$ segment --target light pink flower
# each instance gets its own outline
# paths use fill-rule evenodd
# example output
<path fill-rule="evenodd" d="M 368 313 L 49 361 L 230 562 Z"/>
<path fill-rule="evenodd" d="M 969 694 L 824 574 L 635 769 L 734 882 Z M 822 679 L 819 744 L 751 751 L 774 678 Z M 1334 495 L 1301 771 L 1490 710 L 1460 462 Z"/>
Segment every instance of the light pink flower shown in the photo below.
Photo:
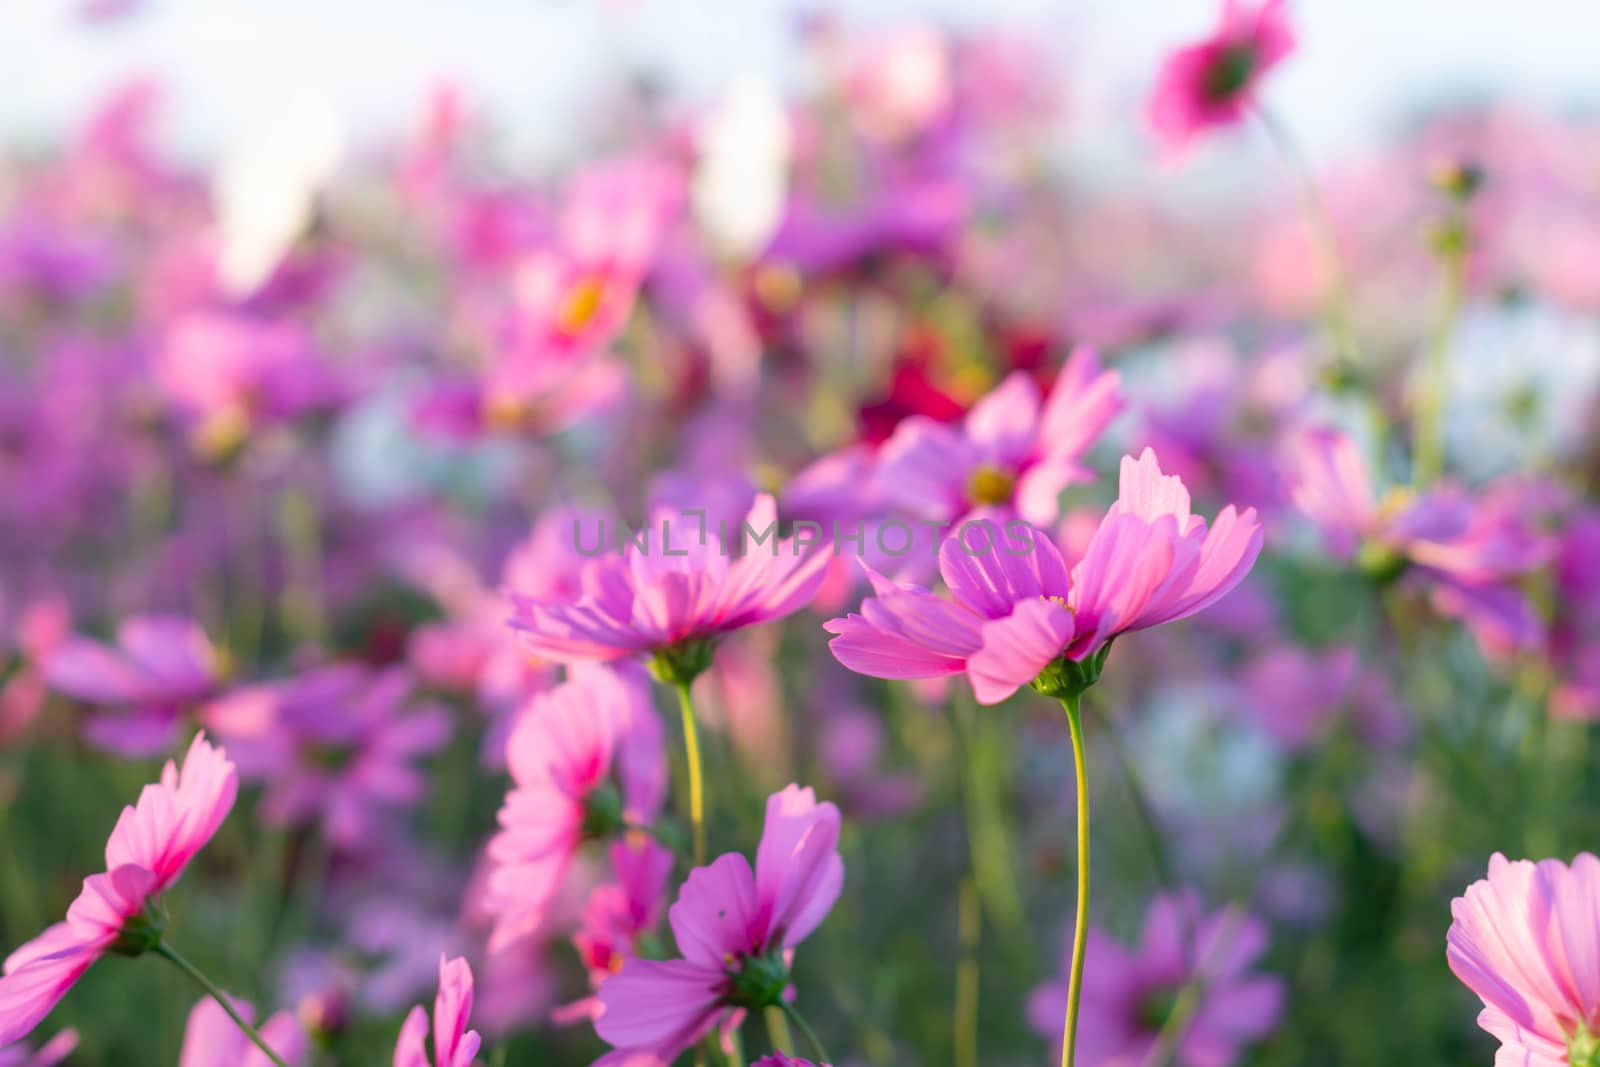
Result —
<path fill-rule="evenodd" d="M 596 1023 L 597 1034 L 616 1049 L 596 1062 L 596 1067 L 669 1063 L 720 1023 L 735 1023 L 739 1012 L 766 1007 L 787 996 L 792 950 L 826 918 L 842 888 L 844 869 L 837 852 L 840 817 L 833 804 L 818 804 L 811 790 L 791 785 L 768 799 L 764 831 L 753 870 L 744 856 L 733 852 L 691 872 L 668 916 L 682 958 L 665 960 L 630 959 L 598 990 L 603 1009 Z"/>
<path fill-rule="evenodd" d="M 439 963 L 439 985 L 432 1016 L 432 1067 L 471 1067 L 482 1042 L 478 1033 L 467 1029 L 473 1005 L 473 974 L 464 958 L 447 959 L 441 955 Z M 423 1007 L 419 1004 L 411 1009 L 403 1024 L 395 1050 L 393 1067 L 430 1067 L 425 1042 L 429 1032 L 429 1018 Z"/>
<path fill-rule="evenodd" d="M 1401 579 L 1426 587 L 1436 612 L 1463 620 L 1487 652 L 1537 645 L 1545 629 L 1518 582 L 1543 563 L 1553 551 L 1550 541 L 1530 528 L 1516 486 L 1488 490 L 1473 498 L 1448 485 L 1413 495 L 1395 491 L 1380 505 L 1360 450 L 1348 436 L 1330 429 L 1311 429 L 1291 438 L 1287 453 L 1293 502 L 1318 525 L 1331 553 L 1355 561 L 1377 581 Z"/>
<path fill-rule="evenodd" d="M 61 1032 L 36 1050 L 17 1044 L 0 1048 L 0 1067 L 53 1067 L 65 1061 L 77 1047 L 79 1039 L 76 1031 L 69 1029 Z"/>
<path fill-rule="evenodd" d="M 1449 968 L 1485 1003 L 1477 1023 L 1502 1042 L 1496 1063 L 1538 1067 L 1567 1067 L 1568 1063 L 1591 1062 L 1600 1044 L 1600 872 L 1600 859 L 1589 853 L 1579 854 L 1569 866 L 1556 860 L 1511 862 L 1497 852 L 1489 861 L 1487 879 L 1477 881 L 1451 903 L 1453 921 L 1446 936 Z"/>
<path fill-rule="evenodd" d="M 512 734 L 506 757 L 514 784 L 499 814 L 500 830 L 487 846 L 491 863 L 486 902 L 496 917 L 490 948 L 500 948 L 538 928 L 577 851 L 585 841 L 608 838 L 631 826 L 650 826 L 658 816 L 665 797 L 666 771 L 662 730 L 645 681 L 636 671 L 625 674 L 593 665 L 569 681 L 533 699 Z"/>
<path fill-rule="evenodd" d="M 644 835 L 613 843 L 609 853 L 614 879 L 593 889 L 583 909 L 579 927 L 571 940 L 588 973 L 591 989 L 597 991 L 606 979 L 618 971 L 626 960 L 634 956 L 638 939 L 658 926 L 664 909 L 664 892 L 675 861 L 672 852 Z M 602 1006 L 596 995 L 559 1007 L 551 1016 L 558 1023 L 595 1019 Z"/>
<path fill-rule="evenodd" d="M 205 633 L 190 619 L 165 616 L 143 616 L 127 619 L 118 626 L 116 648 L 88 638 L 73 637 L 57 647 L 45 664 L 45 677 L 54 688 L 80 701 L 110 710 L 89 718 L 84 735 L 95 745 L 125 756 L 148 756 L 169 748 L 184 712 L 214 693 L 221 673 L 218 658 Z"/>
<path fill-rule="evenodd" d="M 1189 513 L 1189 495 L 1177 478 L 1163 475 L 1153 451 L 1146 449 L 1139 460 L 1123 458 L 1119 499 L 1107 513 L 1069 576 L 1058 548 L 1040 531 L 1002 542 L 991 528 L 982 544 L 965 528 L 940 548 L 940 571 L 954 599 L 947 601 L 916 587 L 875 580 L 876 597 L 863 602 L 861 613 L 830 621 L 825 627 L 836 636 L 829 646 L 841 663 L 862 673 L 889 678 L 924 678 L 966 671 L 980 703 L 997 703 L 1062 660 L 1078 662 L 1102 653 L 1117 635 L 1186 617 L 1206 608 L 1242 581 L 1259 553 L 1263 537 L 1253 509 L 1224 508 L 1212 525 Z"/>
<path fill-rule="evenodd" d="M 1285 989 L 1280 978 L 1253 973 L 1267 946 L 1267 927 L 1258 919 L 1233 909 L 1204 914 L 1198 896 L 1185 893 L 1159 895 L 1149 907 L 1137 951 L 1130 952 L 1095 928 L 1089 931 L 1077 1048 L 1078 1062 L 1087 1067 L 1148 1063 L 1183 987 L 1194 982 L 1201 998 L 1175 1044 L 1175 1062 L 1183 1067 L 1230 1067 L 1244 1046 L 1270 1033 L 1281 1017 Z M 1058 1041 L 1068 992 L 1065 976 L 1035 990 L 1027 1006 L 1028 1021 L 1037 1034 Z M 1062 962 L 1070 965 L 1070 940 Z"/>
<path fill-rule="evenodd" d="M 178 1067 L 272 1067 L 271 1062 L 212 997 L 206 996 L 197 1003 L 188 1016 Z M 263 1039 L 290 1067 L 296 1067 L 305 1061 L 309 1043 L 306 1033 L 292 1013 L 284 1011 L 275 1014 L 257 1028 Z M 253 1006 L 245 1001 L 230 997 L 234 1009 L 247 1021 L 254 1023 L 255 1014 Z"/>
<path fill-rule="evenodd" d="M 748 535 L 729 529 L 725 541 L 715 526 L 681 513 L 663 512 L 619 553 L 613 544 L 602 544 L 582 573 L 583 594 L 575 601 L 538 599 L 510 590 L 513 607 L 512 626 L 536 654 L 558 662 L 605 661 L 640 654 L 673 650 L 694 642 L 709 642 L 731 631 L 788 615 L 807 605 L 824 579 L 831 554 L 826 546 L 776 538 L 776 507 L 770 495 L 760 495 L 744 520 Z"/>
<path fill-rule="evenodd" d="M 106 871 L 85 880 L 83 890 L 68 910 L 67 918 L 13 952 L 5 961 L 0 984 L 0 1047 L 27 1036 L 94 961 L 111 951 L 136 952 L 153 947 L 163 921 L 153 907 L 158 897 L 177 880 L 194 855 L 209 841 L 234 804 L 238 782 L 234 765 L 201 734 L 193 740 L 180 770 L 169 760 L 159 782 L 145 787 L 136 805 L 125 808 L 106 846 Z"/>
<path fill-rule="evenodd" d="M 1069 359 L 1047 398 L 1042 398 L 1031 376 L 1016 371 L 972 408 L 959 429 L 921 415 L 904 419 L 883 447 L 872 487 L 893 505 L 930 520 L 953 521 L 979 507 L 1011 507 L 1031 523 L 1045 526 L 1059 518 L 1059 496 L 1067 486 L 1092 480 L 1092 473 L 1082 466 L 1082 458 L 1123 406 L 1118 372 L 1103 370 L 1094 350 L 1080 348 Z"/>
<path fill-rule="evenodd" d="M 1253 105 L 1260 79 L 1295 49 L 1295 35 L 1286 15 L 1286 0 L 1266 0 L 1254 7 L 1245 0 L 1224 0 L 1220 23 L 1208 38 L 1174 51 L 1163 63 L 1148 105 L 1149 123 L 1167 152 L 1176 156 L 1188 148 L 1196 136 L 1208 129 L 1238 123 Z"/>

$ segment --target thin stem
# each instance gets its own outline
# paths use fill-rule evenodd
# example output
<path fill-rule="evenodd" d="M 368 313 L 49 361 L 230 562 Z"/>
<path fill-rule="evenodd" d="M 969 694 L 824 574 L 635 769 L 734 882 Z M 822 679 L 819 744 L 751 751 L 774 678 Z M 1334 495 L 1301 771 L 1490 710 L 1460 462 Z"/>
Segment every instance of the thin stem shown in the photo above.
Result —
<path fill-rule="evenodd" d="M 829 1055 L 814 1031 L 793 1005 L 786 1001 L 780 1001 L 780 1005 L 783 1015 L 787 1017 L 805 1037 L 812 1050 L 818 1058 L 819 1065 L 831 1062 Z"/>
<path fill-rule="evenodd" d="M 978 1067 L 978 1032 L 980 957 L 979 952 L 982 926 L 978 892 L 973 878 L 969 877 L 961 882 L 958 910 L 958 936 L 960 951 L 956 978 L 955 1015 L 955 1043 L 954 1058 L 956 1067 Z"/>
<path fill-rule="evenodd" d="M 193 980 L 218 1003 L 241 1030 L 268 1058 L 277 1067 L 288 1067 L 285 1062 L 264 1040 L 258 1031 L 239 1014 L 225 993 L 196 967 L 164 941 L 160 941 L 151 951 L 173 963 Z"/>
<path fill-rule="evenodd" d="M 675 683 L 679 703 L 686 750 L 690 795 L 690 810 L 695 862 L 698 867 L 706 863 L 706 847 L 704 825 L 704 802 L 701 760 L 696 719 L 690 693 L 690 682 L 680 680 Z"/>
<path fill-rule="evenodd" d="M 1351 322 L 1350 302 L 1337 238 L 1310 166 L 1289 129 L 1266 108 L 1262 107 L 1254 111 L 1286 168 L 1291 172 L 1297 185 L 1304 213 L 1313 230 L 1326 281 L 1326 316 L 1341 368 L 1349 372 L 1359 360 L 1359 353 Z"/>
<path fill-rule="evenodd" d="M 1461 241 L 1440 250 L 1443 268 L 1442 295 L 1432 333 L 1426 376 L 1414 426 L 1413 455 L 1413 482 L 1419 488 L 1427 486 L 1441 474 L 1443 469 L 1443 446 L 1441 424 L 1448 373 L 1450 349 L 1466 288 L 1467 259 L 1465 242 Z M 1464 222 L 1453 218 L 1450 225 L 1464 227 Z"/>
<path fill-rule="evenodd" d="M 1073 1067 L 1075 1060 L 1075 1040 L 1082 989 L 1082 980 L 1088 928 L 1088 908 L 1090 863 L 1089 816 L 1089 801 L 1080 695 L 1060 697 L 1068 718 L 1075 766 L 1077 812 L 1077 898 L 1072 957 L 1068 989 L 1068 1002 L 1064 1020 L 1061 1067 Z"/>
<path fill-rule="evenodd" d="M 768 1006 L 764 1012 L 764 1019 L 770 1040 L 774 1047 L 786 1055 L 792 1056 L 795 1051 L 794 1042 L 784 1013 L 779 1006 Z"/>

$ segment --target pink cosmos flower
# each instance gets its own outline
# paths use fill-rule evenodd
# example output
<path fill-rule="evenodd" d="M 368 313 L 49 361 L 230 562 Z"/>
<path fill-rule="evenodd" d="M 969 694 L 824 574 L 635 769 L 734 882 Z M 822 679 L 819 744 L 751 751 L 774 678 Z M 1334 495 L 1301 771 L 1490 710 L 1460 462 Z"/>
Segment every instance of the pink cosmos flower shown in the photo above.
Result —
<path fill-rule="evenodd" d="M 61 1032 L 36 1050 L 32 1050 L 20 1044 L 0 1048 L 0 1067 L 54 1067 L 63 1062 L 77 1047 L 79 1039 L 76 1031 L 69 1029 Z"/>
<path fill-rule="evenodd" d="M 1078 1062 L 1087 1067 L 1148 1063 L 1184 987 L 1198 988 L 1200 1001 L 1177 1039 L 1175 1062 L 1183 1067 L 1225 1067 L 1237 1061 L 1242 1047 L 1269 1034 L 1281 1017 L 1285 990 L 1280 978 L 1253 973 L 1267 945 L 1267 928 L 1260 920 L 1233 909 L 1204 914 L 1199 898 L 1191 893 L 1160 895 L 1151 903 L 1137 950 L 1131 953 L 1095 928 L 1089 931 L 1077 1048 Z M 1034 1032 L 1058 1041 L 1067 998 L 1067 980 L 1064 976 L 1034 991 L 1026 1010 Z M 1070 962 L 1070 939 L 1063 963 Z"/>
<path fill-rule="evenodd" d="M 314 345 L 308 332 L 297 322 L 238 314 L 207 312 L 187 314 L 174 322 L 156 356 L 155 378 L 179 411 L 194 422 L 195 443 L 210 452 L 227 452 L 256 424 L 286 421 L 336 406 L 349 390 Z"/>
<path fill-rule="evenodd" d="M 1243 579 L 1259 553 L 1263 537 L 1253 509 L 1224 508 L 1210 528 L 1202 517 L 1191 515 L 1189 495 L 1177 478 L 1163 475 L 1154 452 L 1147 448 L 1138 460 L 1123 457 L 1119 495 L 1069 574 L 1058 548 L 1038 529 L 1002 542 L 991 529 L 981 545 L 971 536 L 978 527 L 966 528 L 940 548 L 940 570 L 953 599 L 945 600 L 910 584 L 895 585 L 874 577 L 875 597 L 863 602 L 861 612 L 825 624 L 835 637 L 829 646 L 842 664 L 858 672 L 884 678 L 926 678 L 966 671 L 980 703 L 996 703 L 1039 678 L 1054 663 L 1099 656 L 1118 635 L 1187 617 L 1213 604 Z"/>
<path fill-rule="evenodd" d="M 500 830 L 487 846 L 492 867 L 488 883 L 488 907 L 497 916 L 490 949 L 500 948 L 538 928 L 579 847 L 586 841 L 606 839 L 630 826 L 651 826 L 665 800 L 666 774 L 663 733 L 643 677 L 636 671 L 622 673 L 591 665 L 571 680 L 533 699 L 511 736 L 506 758 L 514 784 L 499 814 Z"/>
<path fill-rule="evenodd" d="M 1029 522 L 1044 526 L 1058 519 L 1060 492 L 1070 485 L 1093 480 L 1080 462 L 1099 435 L 1124 406 L 1117 372 L 1103 370 L 1094 350 L 1082 348 L 1072 354 L 1047 398 L 1042 399 L 1032 377 L 1017 371 L 973 407 L 959 429 L 923 416 L 905 418 L 883 447 L 873 485 L 890 504 L 930 520 L 953 521 L 977 507 L 1012 507 Z"/>
<path fill-rule="evenodd" d="M 464 958 L 447 959 L 441 955 L 439 962 L 439 986 L 432 1017 L 433 1067 L 471 1067 L 482 1043 L 478 1033 L 467 1029 L 473 1005 L 473 974 Z M 395 1050 L 393 1067 L 431 1067 L 424 1042 L 429 1032 L 429 1018 L 423 1007 L 419 1004 L 411 1009 L 403 1024 Z"/>
<path fill-rule="evenodd" d="M 108 952 L 134 954 L 152 947 L 159 939 L 164 919 L 156 906 L 159 896 L 177 880 L 195 854 L 209 841 L 234 804 L 238 782 L 234 765 L 199 733 L 191 745 L 180 770 L 169 760 L 159 782 L 145 787 L 136 805 L 125 808 L 107 842 L 105 872 L 86 879 L 66 918 L 16 950 L 5 960 L 0 985 L 0 1047 L 26 1037 L 93 963 Z"/>
<path fill-rule="evenodd" d="M 163 616 L 143 616 L 127 619 L 118 627 L 116 648 L 88 638 L 72 637 L 56 648 L 45 665 L 45 676 L 52 686 L 77 700 L 110 709 L 89 719 L 84 731 L 87 738 L 98 746 L 124 756 L 148 756 L 169 748 L 183 712 L 213 694 L 221 673 L 218 656 L 202 630 L 191 619 Z"/>
<path fill-rule="evenodd" d="M 1534 646 L 1543 636 L 1543 627 L 1532 604 L 1516 584 L 1546 560 L 1552 550 L 1548 540 L 1529 529 L 1517 494 L 1488 491 L 1475 500 L 1448 486 L 1412 496 L 1396 492 L 1380 505 L 1360 450 L 1350 438 L 1332 429 L 1313 429 L 1293 437 L 1288 448 L 1293 501 L 1319 527 L 1331 553 L 1352 559 L 1377 580 L 1404 579 L 1427 586 L 1435 611 L 1464 621 L 1487 652 Z"/>
<path fill-rule="evenodd" d="M 405 670 L 392 668 L 376 672 L 360 664 L 344 663 L 318 667 L 294 679 L 239 688 L 211 704 L 202 717 L 234 750 L 245 779 L 264 783 L 260 814 L 271 826 L 320 822 L 329 842 L 344 849 L 369 842 L 385 813 L 415 806 L 425 794 L 425 778 L 413 762 L 440 749 L 450 737 L 451 723 L 447 710 L 432 704 L 412 705 L 413 682 Z"/>
<path fill-rule="evenodd" d="M 1209 37 L 1171 53 L 1162 65 L 1148 105 L 1148 120 L 1167 153 L 1176 156 L 1188 148 L 1196 136 L 1207 129 L 1239 123 L 1253 105 L 1260 79 L 1293 51 L 1296 41 L 1287 17 L 1286 0 L 1266 0 L 1254 8 L 1245 0 L 1224 0 L 1220 23 Z"/>
<path fill-rule="evenodd" d="M 245 1034 L 214 999 L 208 996 L 197 1002 L 188 1017 L 178 1067 L 272 1067 L 271 1061 Z M 297 1067 L 305 1061 L 309 1047 L 307 1035 L 293 1014 L 284 1010 L 275 1014 L 257 1028 L 263 1039 L 290 1067 Z M 254 1022 L 255 1011 L 252 1005 L 236 998 L 230 998 L 235 1009 L 247 1021 Z"/>
<path fill-rule="evenodd" d="M 833 804 L 816 802 L 812 790 L 792 785 L 770 797 L 754 872 L 744 856 L 733 852 L 691 872 L 668 916 L 682 958 L 666 960 L 629 959 L 598 990 L 603 1009 L 596 1023 L 597 1034 L 615 1048 L 594 1067 L 654 1064 L 665 1066 L 718 1025 L 735 1025 L 742 1011 L 761 1009 L 787 997 L 792 950 L 825 919 L 841 891 L 845 869 L 837 851 L 840 818 Z"/>
<path fill-rule="evenodd" d="M 596 990 L 633 955 L 639 938 L 658 927 L 664 908 L 664 892 L 675 861 L 672 852 L 645 836 L 613 843 L 609 853 L 614 879 L 591 890 L 572 942 L 588 972 L 591 989 Z M 552 1014 L 553 1020 L 562 1023 L 595 1019 L 599 1014 L 602 1004 L 596 995 L 557 1008 Z"/>
<path fill-rule="evenodd" d="M 510 590 L 513 608 L 512 626 L 536 654 L 557 662 L 607 661 L 638 654 L 674 652 L 712 641 L 731 631 L 789 615 L 809 603 L 825 576 L 831 554 L 826 547 L 776 537 L 776 506 L 770 495 L 759 495 L 743 522 L 749 534 L 728 530 L 724 539 L 712 525 L 682 513 L 664 511 L 619 553 L 609 543 L 598 546 L 601 555 L 588 561 L 582 576 L 583 594 L 573 601 L 535 599 Z M 728 554 L 742 543 L 746 551 L 736 556 Z"/>
<path fill-rule="evenodd" d="M 1558 1067 L 1591 1062 L 1600 1046 L 1600 959 L 1595 952 L 1600 940 L 1600 859 L 1589 853 L 1579 854 L 1569 866 L 1557 860 L 1511 862 L 1497 852 L 1489 861 L 1487 879 L 1477 881 L 1452 902 L 1452 922 L 1446 938 L 1449 968 L 1485 1003 L 1477 1024 L 1502 1042 L 1495 1063 L 1540 1067 Z"/>

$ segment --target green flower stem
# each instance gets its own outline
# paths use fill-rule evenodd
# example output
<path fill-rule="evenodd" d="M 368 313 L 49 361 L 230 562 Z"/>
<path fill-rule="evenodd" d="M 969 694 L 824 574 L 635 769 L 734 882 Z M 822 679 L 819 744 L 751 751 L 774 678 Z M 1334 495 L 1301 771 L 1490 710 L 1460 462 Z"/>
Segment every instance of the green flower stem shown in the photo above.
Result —
<path fill-rule="evenodd" d="M 704 823 L 704 804 L 703 777 L 696 719 L 690 693 L 690 682 L 680 678 L 673 683 L 678 697 L 685 743 L 690 795 L 690 814 L 695 865 L 702 866 L 706 861 L 706 845 Z"/>
<path fill-rule="evenodd" d="M 287 1067 L 285 1061 L 266 1043 L 257 1029 L 240 1015 L 224 992 L 195 966 L 163 940 L 157 943 L 150 951 L 170 961 L 193 980 L 218 1003 L 241 1030 L 268 1058 L 277 1067 Z"/>
<path fill-rule="evenodd" d="M 780 1001 L 780 1006 L 782 1013 L 805 1037 L 812 1050 L 817 1057 L 819 1065 L 830 1063 L 831 1059 L 815 1032 L 792 1004 L 786 1001 Z"/>
<path fill-rule="evenodd" d="M 1088 929 L 1088 902 L 1090 883 L 1089 797 L 1081 712 L 1081 691 L 1059 696 L 1068 718 L 1075 765 L 1077 809 L 1077 898 L 1072 957 L 1068 989 L 1068 999 L 1063 1028 L 1061 1067 L 1073 1067 L 1075 1060 L 1075 1041 L 1082 989 L 1082 977 Z"/>
<path fill-rule="evenodd" d="M 1439 477 L 1443 469 L 1442 417 L 1448 375 L 1450 348 L 1466 290 L 1468 249 L 1465 237 L 1465 222 L 1459 213 L 1447 224 L 1455 237 L 1442 239 L 1438 249 L 1443 271 L 1441 300 L 1432 331 L 1426 376 L 1415 419 L 1413 449 L 1413 482 L 1419 488 L 1426 487 Z"/>
<path fill-rule="evenodd" d="M 764 1011 L 764 1019 L 770 1040 L 774 1047 L 785 1054 L 792 1057 L 795 1051 L 794 1042 L 784 1013 L 779 1006 L 769 1006 Z"/>

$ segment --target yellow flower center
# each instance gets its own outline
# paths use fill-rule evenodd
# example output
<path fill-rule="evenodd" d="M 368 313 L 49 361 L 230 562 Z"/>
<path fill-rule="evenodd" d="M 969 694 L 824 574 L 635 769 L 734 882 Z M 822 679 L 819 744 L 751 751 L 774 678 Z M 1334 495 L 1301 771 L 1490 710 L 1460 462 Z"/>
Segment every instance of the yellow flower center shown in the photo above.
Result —
<path fill-rule="evenodd" d="M 1009 501 L 1016 481 L 1012 474 L 986 464 L 977 469 L 969 478 L 967 486 L 967 495 L 970 502 L 975 505 L 1000 505 Z"/>
<path fill-rule="evenodd" d="M 591 323 L 602 306 L 607 291 L 604 277 L 597 275 L 586 275 L 573 284 L 566 292 L 558 319 L 559 327 L 567 334 L 578 334 Z"/>

